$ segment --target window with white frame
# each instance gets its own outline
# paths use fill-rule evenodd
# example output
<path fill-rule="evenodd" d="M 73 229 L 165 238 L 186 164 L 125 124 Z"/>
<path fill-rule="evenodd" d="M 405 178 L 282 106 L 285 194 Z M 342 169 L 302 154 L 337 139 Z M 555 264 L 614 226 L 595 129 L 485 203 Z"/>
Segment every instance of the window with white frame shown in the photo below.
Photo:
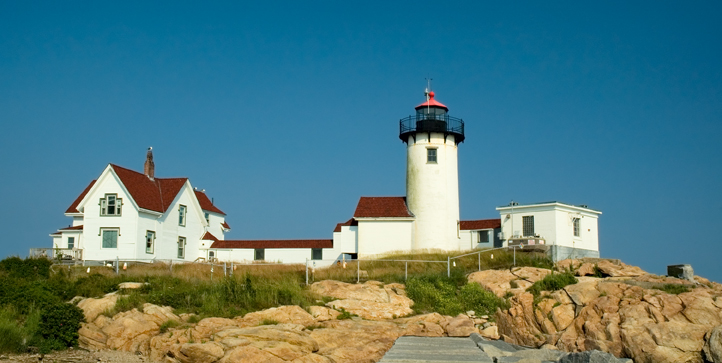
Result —
<path fill-rule="evenodd" d="M 579 237 L 580 235 L 580 218 L 573 218 L 572 222 L 573 226 L 573 234 L 575 237 Z"/>
<path fill-rule="evenodd" d="M 75 237 L 68 237 L 67 240 L 68 249 L 73 249 L 75 246 Z"/>
<path fill-rule="evenodd" d="M 117 194 L 105 194 L 104 198 L 100 199 L 100 216 L 121 216 L 122 198 L 117 198 Z"/>
<path fill-rule="evenodd" d="M 215 260 L 215 252 L 210 250 L 208 252 L 208 259 L 211 263 L 212 262 Z"/>
<path fill-rule="evenodd" d="M 523 216 L 522 218 L 523 234 L 524 237 L 533 236 L 535 235 L 534 222 L 534 216 Z"/>
<path fill-rule="evenodd" d="M 101 243 L 102 248 L 117 248 L 119 233 L 119 229 L 115 228 L 101 228 L 100 232 L 102 244 Z"/>
<path fill-rule="evenodd" d="M 204 214 L 206 222 L 209 224 L 210 224 L 210 214 L 207 212 Z"/>
<path fill-rule="evenodd" d="M 427 163 L 437 163 L 437 149 L 435 148 L 427 148 Z"/>
<path fill-rule="evenodd" d="M 265 260 L 265 250 L 262 248 L 256 248 L 254 251 L 254 260 Z"/>
<path fill-rule="evenodd" d="M 480 230 L 479 232 L 478 230 L 479 242 L 480 243 L 488 243 L 489 241 L 489 231 L 487 230 Z"/>
<path fill-rule="evenodd" d="M 184 259 L 185 257 L 185 252 L 186 238 L 184 237 L 178 237 L 178 242 L 177 257 L 181 259 Z"/>
<path fill-rule="evenodd" d="M 180 205 L 179 208 L 179 224 L 180 226 L 184 226 L 186 225 L 186 221 L 187 207 L 183 205 Z"/>
<path fill-rule="evenodd" d="M 146 253 L 151 254 L 155 253 L 154 252 L 155 232 L 153 231 L 147 231 L 146 234 Z"/>
<path fill-rule="evenodd" d="M 311 259 L 314 260 L 322 260 L 323 251 L 322 248 L 312 248 L 312 254 Z"/>

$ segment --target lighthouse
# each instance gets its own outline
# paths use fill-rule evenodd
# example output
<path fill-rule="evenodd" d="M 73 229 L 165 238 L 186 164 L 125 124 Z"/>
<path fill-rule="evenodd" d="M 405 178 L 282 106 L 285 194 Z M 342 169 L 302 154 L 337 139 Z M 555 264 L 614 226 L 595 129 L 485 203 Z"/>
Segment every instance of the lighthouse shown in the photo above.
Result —
<path fill-rule="evenodd" d="M 412 249 L 431 249 L 454 250 L 459 249 L 459 199 L 458 176 L 458 145 L 465 140 L 463 119 L 448 116 L 448 107 L 436 100 L 434 92 L 427 92 L 427 101 L 415 107 L 415 114 L 400 120 L 400 138 L 407 146 L 406 200 L 409 211 L 415 216 L 413 231 Z"/>

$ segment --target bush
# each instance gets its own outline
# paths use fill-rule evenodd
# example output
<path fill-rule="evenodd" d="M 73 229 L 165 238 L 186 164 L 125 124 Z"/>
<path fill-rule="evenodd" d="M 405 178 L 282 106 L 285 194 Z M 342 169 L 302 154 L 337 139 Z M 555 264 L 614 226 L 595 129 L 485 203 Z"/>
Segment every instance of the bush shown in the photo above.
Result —
<path fill-rule="evenodd" d="M 485 289 L 477 283 L 469 283 L 461 288 L 459 296 L 464 309 L 465 310 L 471 310 L 475 311 L 477 315 L 492 315 L 499 309 L 504 310 L 509 308 L 508 302 L 498 297 L 493 293 Z"/>
<path fill-rule="evenodd" d="M 446 315 L 456 315 L 464 311 L 463 307 L 457 297 L 457 286 L 452 281 L 447 278 L 436 275 L 430 275 L 418 277 L 410 278 L 406 285 L 407 296 L 414 301 L 413 309 L 418 313 L 422 313 L 437 312 Z"/>
<path fill-rule="evenodd" d="M 174 320 L 168 320 L 161 324 L 159 328 L 160 333 L 164 333 L 168 331 L 168 329 L 177 327 L 181 325 L 180 321 Z"/>
<path fill-rule="evenodd" d="M 19 353 L 26 349 L 26 339 L 22 328 L 18 323 L 18 317 L 16 311 L 10 307 L 4 307 L 0 312 L 0 338 L 0 353 Z"/>
<path fill-rule="evenodd" d="M 563 288 L 568 285 L 576 284 L 578 281 L 571 272 L 565 272 L 561 273 L 553 273 L 549 274 L 544 278 L 536 282 L 526 290 L 536 296 L 540 295 L 542 291 L 555 291 Z"/>
<path fill-rule="evenodd" d="M 690 290 L 689 286 L 680 284 L 666 284 L 661 287 L 662 288 L 659 287 L 655 288 L 670 294 L 672 294 L 677 295 L 681 293 L 685 293 L 690 291 Z"/>
<path fill-rule="evenodd" d="M 0 261 L 0 271 L 6 272 L 10 278 L 27 279 L 45 279 L 49 278 L 52 261 L 46 258 L 27 258 L 24 260 L 16 256 L 12 256 Z"/>
<path fill-rule="evenodd" d="M 341 309 L 341 314 L 337 316 L 337 320 L 345 320 L 350 319 L 355 316 L 358 316 L 356 315 L 351 313 L 342 308 Z"/>
<path fill-rule="evenodd" d="M 47 352 L 53 350 L 62 350 L 68 347 L 76 347 L 78 343 L 78 331 L 80 328 L 80 323 L 84 321 L 84 315 L 82 310 L 74 305 L 66 303 L 59 303 L 48 306 L 41 314 L 39 328 L 43 341 L 40 348 L 42 352 Z"/>

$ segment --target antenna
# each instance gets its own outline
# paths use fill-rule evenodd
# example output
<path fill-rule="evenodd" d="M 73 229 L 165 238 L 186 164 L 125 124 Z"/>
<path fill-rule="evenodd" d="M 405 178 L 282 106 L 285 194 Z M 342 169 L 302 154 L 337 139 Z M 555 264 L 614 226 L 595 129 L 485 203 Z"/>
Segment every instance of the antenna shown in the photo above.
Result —
<path fill-rule="evenodd" d="M 426 76 L 427 86 L 425 90 L 425 94 L 427 103 L 427 116 L 430 112 L 430 107 L 429 102 L 430 98 L 429 95 L 432 90 L 431 85 L 432 80 L 433 82 L 433 78 L 427 77 Z"/>

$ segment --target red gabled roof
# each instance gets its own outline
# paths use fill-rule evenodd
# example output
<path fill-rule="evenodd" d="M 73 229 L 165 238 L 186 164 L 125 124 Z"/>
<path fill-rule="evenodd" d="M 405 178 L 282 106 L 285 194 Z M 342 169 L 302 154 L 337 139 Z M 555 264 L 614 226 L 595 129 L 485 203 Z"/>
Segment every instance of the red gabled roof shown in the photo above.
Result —
<path fill-rule="evenodd" d="M 90 182 L 90 183 L 76 199 L 65 212 L 66 213 L 80 213 L 77 209 L 77 207 L 80 202 L 85 196 L 92 187 L 95 184 L 96 180 L 94 180 Z"/>
<path fill-rule="evenodd" d="M 215 242 L 219 241 L 216 237 L 209 232 L 207 232 L 202 236 L 201 240 L 211 240 Z"/>
<path fill-rule="evenodd" d="M 333 248 L 333 240 L 329 239 L 324 239 L 322 240 L 217 240 L 209 247 L 212 249 L 222 249 L 241 248 L 245 249 L 266 248 Z"/>
<path fill-rule="evenodd" d="M 176 196 L 188 179 L 186 178 L 156 178 L 152 180 L 144 174 L 112 164 L 110 164 L 114 171 L 139 207 L 145 209 L 163 213 L 169 208 Z"/>
<path fill-rule="evenodd" d="M 352 218 L 347 221 L 342 223 L 338 223 L 335 228 L 334 231 L 335 232 L 341 232 L 341 227 L 344 226 L 356 226 L 358 225 L 358 221 L 357 221 L 353 218 Z"/>
<path fill-rule="evenodd" d="M 217 213 L 224 215 L 226 215 L 226 214 L 216 207 L 207 196 L 204 192 L 196 190 L 195 189 L 195 194 L 198 201 L 202 209 L 202 210 Z"/>
<path fill-rule="evenodd" d="M 478 220 L 460 221 L 460 229 L 463 230 L 491 229 L 501 228 L 501 219 L 488 219 L 484 220 Z"/>
<path fill-rule="evenodd" d="M 390 217 L 414 217 L 407 208 L 405 197 L 361 197 L 354 214 L 354 218 L 367 218 Z"/>
<path fill-rule="evenodd" d="M 228 229 L 230 230 L 231 228 L 227 222 L 225 220 L 221 225 L 224 229 Z"/>

